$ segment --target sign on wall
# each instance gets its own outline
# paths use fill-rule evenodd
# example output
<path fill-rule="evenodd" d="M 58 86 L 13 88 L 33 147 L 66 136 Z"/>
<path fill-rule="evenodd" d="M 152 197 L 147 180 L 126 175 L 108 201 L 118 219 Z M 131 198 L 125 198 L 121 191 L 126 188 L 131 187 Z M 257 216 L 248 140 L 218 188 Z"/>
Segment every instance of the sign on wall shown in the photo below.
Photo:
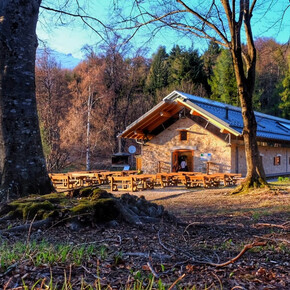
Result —
<path fill-rule="evenodd" d="M 131 147 L 130 145 L 128 149 L 129 153 L 134 154 L 136 151 L 136 147 L 133 145 L 131 145 Z"/>
<path fill-rule="evenodd" d="M 200 155 L 200 159 L 203 161 L 210 161 L 212 157 L 212 154 L 210 153 L 201 153 Z"/>

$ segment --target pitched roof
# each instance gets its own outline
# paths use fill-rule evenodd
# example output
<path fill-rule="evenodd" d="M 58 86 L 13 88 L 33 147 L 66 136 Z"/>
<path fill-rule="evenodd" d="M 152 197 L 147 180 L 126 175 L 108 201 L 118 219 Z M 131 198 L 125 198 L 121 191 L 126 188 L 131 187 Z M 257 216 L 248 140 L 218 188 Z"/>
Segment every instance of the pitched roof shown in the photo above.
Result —
<path fill-rule="evenodd" d="M 172 115 L 182 109 L 182 107 L 186 107 L 190 109 L 192 114 L 201 116 L 208 120 L 224 132 L 228 132 L 238 136 L 242 136 L 243 124 L 241 108 L 204 98 L 177 91 L 174 91 L 164 98 L 162 102 L 157 105 L 126 128 L 127 129 L 118 136 L 126 138 L 137 138 L 136 132 L 139 132 L 143 130 L 150 133 L 152 130 L 147 129 L 154 129 L 154 124 L 159 125 L 167 119 L 165 117 L 161 118 L 164 108 L 168 119 L 170 114 Z M 276 117 L 257 112 L 255 112 L 257 123 L 257 137 L 285 141 L 290 141 L 290 120 Z M 165 103 L 170 104 L 170 109 L 163 107 Z M 159 122 L 156 121 L 160 118 Z"/>

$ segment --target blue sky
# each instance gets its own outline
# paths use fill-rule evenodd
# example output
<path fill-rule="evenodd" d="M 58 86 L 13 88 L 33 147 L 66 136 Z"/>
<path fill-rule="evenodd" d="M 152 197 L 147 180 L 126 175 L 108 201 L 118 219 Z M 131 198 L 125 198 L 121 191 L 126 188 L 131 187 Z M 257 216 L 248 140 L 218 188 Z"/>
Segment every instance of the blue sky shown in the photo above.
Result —
<path fill-rule="evenodd" d="M 101 38 L 95 32 L 90 29 L 85 27 L 79 20 L 68 18 L 62 19 L 67 24 L 59 24 L 58 17 L 56 14 L 48 14 L 42 11 L 40 15 L 37 31 L 38 36 L 40 40 L 40 48 L 44 44 L 54 50 L 67 54 L 71 54 L 77 58 L 83 58 L 85 52 L 81 49 L 86 45 L 93 45 L 101 43 Z M 282 25 L 280 19 L 282 14 L 281 13 L 289 4 L 289 0 L 280 0 L 278 1 L 270 1 L 267 3 L 275 3 L 274 7 L 270 7 L 271 13 L 266 14 L 261 9 L 257 9 L 257 13 L 255 13 L 252 21 L 252 25 L 255 38 L 260 37 L 272 37 L 281 43 L 285 43 L 289 41 L 290 29 L 290 8 L 288 8 L 283 16 L 284 18 Z M 202 51 L 206 49 L 207 43 L 201 39 L 195 38 L 182 37 L 171 31 L 166 30 L 162 31 L 148 43 L 148 39 L 151 32 L 151 27 L 145 27 L 131 40 L 132 44 L 136 49 L 141 47 L 148 48 L 148 56 L 155 52 L 160 45 L 165 45 L 168 52 L 175 43 L 189 47 L 193 44 L 194 48 L 198 48 Z M 105 23 L 109 23 L 111 9 L 108 9 L 110 1 L 86 1 L 86 9 L 93 12 L 89 14 L 101 19 Z M 262 0 L 258 0 L 256 5 L 264 5 L 266 2 Z M 47 2 L 50 0 L 44 0 L 42 4 L 45 6 L 52 6 Z"/>

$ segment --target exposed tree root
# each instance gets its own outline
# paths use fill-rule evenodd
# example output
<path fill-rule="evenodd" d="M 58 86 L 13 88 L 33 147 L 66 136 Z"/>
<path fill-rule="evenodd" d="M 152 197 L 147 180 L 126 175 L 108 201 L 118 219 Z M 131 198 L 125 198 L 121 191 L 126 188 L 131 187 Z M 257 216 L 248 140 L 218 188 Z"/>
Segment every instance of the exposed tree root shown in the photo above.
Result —
<path fill-rule="evenodd" d="M 247 193 L 260 188 L 265 188 L 269 189 L 270 188 L 268 183 L 267 182 L 267 181 L 260 177 L 255 178 L 253 177 L 254 178 L 249 177 L 251 178 L 246 178 L 242 183 L 231 192 L 233 194 L 243 193 Z"/>
<path fill-rule="evenodd" d="M 52 224 L 52 220 L 51 218 L 47 218 L 47 219 L 34 222 L 31 224 L 26 224 L 17 226 L 7 229 L 0 231 L 0 235 L 3 232 L 19 232 L 26 231 L 30 229 L 38 229 L 45 226 L 50 226 Z"/>
<path fill-rule="evenodd" d="M 172 221 L 176 221 L 175 217 L 169 214 L 162 206 L 149 202 L 143 197 L 139 197 L 128 194 L 124 194 L 119 198 L 103 190 L 96 188 L 87 188 L 74 191 L 71 196 L 55 193 L 43 196 L 33 196 L 0 205 L 0 224 L 4 224 L 2 232 L 16 232 L 29 230 L 29 228 L 37 229 L 41 227 L 46 227 L 67 224 L 73 229 L 76 230 L 83 226 L 92 225 L 99 223 L 109 222 L 115 220 L 115 224 L 122 221 L 135 225 L 146 223 L 158 223 L 164 218 Z M 18 220 L 17 226 L 7 229 L 7 223 L 12 220 Z M 22 221 L 26 221 L 25 224 L 19 225 Z"/>

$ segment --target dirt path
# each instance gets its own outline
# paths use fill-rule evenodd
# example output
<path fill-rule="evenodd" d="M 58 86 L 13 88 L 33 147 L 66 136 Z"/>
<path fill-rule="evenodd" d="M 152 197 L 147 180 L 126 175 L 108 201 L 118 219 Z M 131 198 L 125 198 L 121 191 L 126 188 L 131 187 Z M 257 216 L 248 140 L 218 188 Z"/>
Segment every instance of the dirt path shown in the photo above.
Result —
<path fill-rule="evenodd" d="M 179 217 L 183 219 L 198 218 L 201 214 L 214 217 L 219 216 L 231 215 L 240 216 L 253 216 L 257 218 L 257 215 L 269 215 L 290 210 L 290 186 L 276 185 L 274 189 L 270 191 L 266 190 L 258 190 L 252 194 L 236 195 L 231 195 L 232 188 L 206 189 L 180 189 L 176 187 L 174 188 L 157 188 L 154 190 L 143 191 L 132 194 L 139 196 L 144 196 L 146 199 L 156 203 L 165 206 L 167 210 L 171 211 Z"/>

